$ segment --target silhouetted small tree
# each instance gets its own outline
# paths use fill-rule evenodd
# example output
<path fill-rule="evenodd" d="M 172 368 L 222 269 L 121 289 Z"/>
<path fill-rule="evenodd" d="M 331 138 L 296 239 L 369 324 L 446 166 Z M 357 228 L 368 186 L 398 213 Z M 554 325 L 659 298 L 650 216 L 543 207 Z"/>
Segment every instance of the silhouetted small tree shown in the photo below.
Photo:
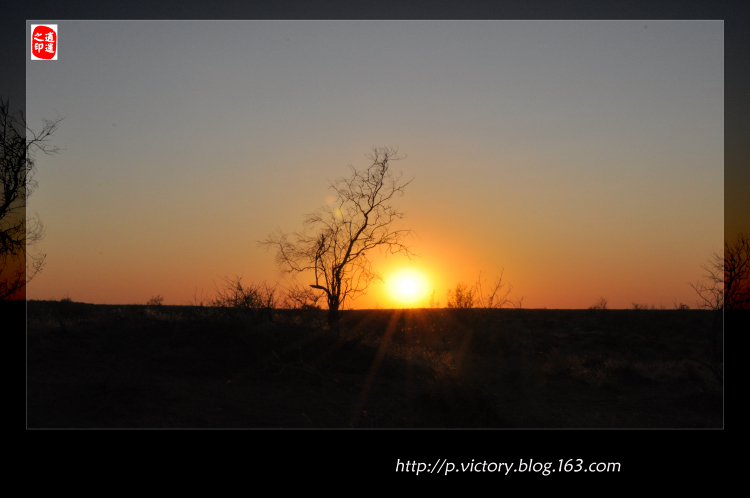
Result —
<path fill-rule="evenodd" d="M 522 308 L 523 297 L 512 299 L 510 295 L 514 287 L 503 280 L 504 274 L 504 267 L 491 285 L 488 285 L 486 279 L 483 278 L 483 272 L 480 271 L 474 289 L 477 307 L 486 308 L 503 308 L 507 306 L 518 308 Z"/>
<path fill-rule="evenodd" d="M 222 278 L 224 284 L 221 288 L 217 287 L 217 295 L 214 299 L 210 301 L 210 305 L 215 307 L 234 308 L 250 311 L 254 314 L 270 317 L 274 308 L 276 307 L 276 287 L 270 285 L 265 282 L 258 284 L 244 284 L 241 277 L 238 276 L 233 278 L 226 277 Z"/>
<path fill-rule="evenodd" d="M 9 100 L 0 98 L 0 147 L 2 147 L 0 165 L 0 183 L 2 187 L 0 194 L 0 299 L 7 299 L 19 293 L 25 286 L 44 266 L 45 255 L 30 253 L 28 248 L 33 246 L 44 237 L 44 227 L 38 216 L 26 217 L 27 200 L 37 186 L 34 176 L 34 153 L 41 152 L 52 155 L 59 149 L 50 145 L 49 140 L 62 118 L 53 121 L 45 120 L 41 131 L 37 132 L 28 127 L 23 113 L 19 111 L 17 116 L 10 112 Z"/>
<path fill-rule="evenodd" d="M 147 306 L 160 306 L 162 305 L 164 300 L 163 296 L 159 295 L 158 295 L 151 298 L 147 301 Z"/>
<path fill-rule="evenodd" d="M 720 310 L 724 310 L 724 258 L 719 254 L 714 252 L 709 259 L 709 262 L 703 265 L 704 273 L 702 280 L 690 284 L 698 296 L 696 307 L 700 309 Z"/>
<path fill-rule="evenodd" d="M 276 262 L 283 271 L 291 274 L 312 273 L 315 282 L 309 287 L 323 291 L 328 305 L 328 323 L 334 329 L 338 329 L 339 311 L 347 301 L 365 293 L 371 282 L 381 277 L 373 269 L 368 255 L 374 248 L 385 250 L 387 254 L 402 253 L 411 258 L 412 254 L 403 241 L 412 231 L 395 227 L 395 223 L 404 218 L 404 213 L 396 209 L 392 204 L 396 196 L 401 196 L 410 181 L 402 182 L 401 175 L 395 176 L 391 170 L 391 162 L 400 159 L 395 148 L 373 148 L 369 157 L 373 163 L 362 171 L 350 166 L 351 176 L 330 183 L 330 188 L 337 194 L 334 203 L 306 216 L 302 231 L 289 235 L 279 231 L 271 234 L 259 244 L 276 249 Z"/>
<path fill-rule="evenodd" d="M 473 308 L 476 301 L 475 292 L 473 288 L 469 288 L 467 284 L 459 282 L 454 289 L 449 289 L 447 295 L 447 307 L 450 308 L 466 309 Z"/>
<path fill-rule="evenodd" d="M 523 297 L 512 299 L 510 296 L 513 286 L 503 280 L 504 269 L 502 269 L 499 276 L 489 285 L 481 270 L 473 287 L 469 288 L 468 285 L 462 282 L 456 285 L 455 289 L 449 289 L 447 306 L 450 308 L 500 308 L 509 307 L 522 308 Z"/>
<path fill-rule="evenodd" d="M 607 305 L 608 301 L 603 297 L 601 297 L 598 301 L 588 308 L 591 310 L 603 310 L 607 309 Z"/>
<path fill-rule="evenodd" d="M 429 307 L 432 308 L 439 308 L 440 306 L 440 302 L 435 299 L 435 295 L 436 291 L 434 289 L 430 296 Z"/>

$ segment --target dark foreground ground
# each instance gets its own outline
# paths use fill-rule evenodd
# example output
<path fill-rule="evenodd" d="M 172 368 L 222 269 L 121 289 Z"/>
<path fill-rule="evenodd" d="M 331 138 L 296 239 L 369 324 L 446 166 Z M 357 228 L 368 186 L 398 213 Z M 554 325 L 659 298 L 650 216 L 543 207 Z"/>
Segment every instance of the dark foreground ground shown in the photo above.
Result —
<path fill-rule="evenodd" d="M 711 368 L 710 335 L 715 315 L 704 310 L 381 310 L 345 312 L 340 335 L 327 330 L 321 313 L 279 310 L 271 316 L 258 316 L 237 310 L 179 306 L 109 306 L 78 303 L 30 301 L 27 310 L 27 427 L 32 428 L 406 428 L 410 427 L 497 428 L 715 428 L 723 427 L 722 385 Z"/>

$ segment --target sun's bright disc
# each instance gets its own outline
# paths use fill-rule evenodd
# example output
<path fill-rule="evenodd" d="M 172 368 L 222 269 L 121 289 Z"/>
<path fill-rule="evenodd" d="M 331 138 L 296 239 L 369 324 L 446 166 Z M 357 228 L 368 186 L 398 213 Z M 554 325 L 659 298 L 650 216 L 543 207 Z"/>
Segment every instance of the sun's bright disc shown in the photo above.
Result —
<path fill-rule="evenodd" d="M 395 272 L 388 280 L 390 293 L 393 299 L 402 306 L 411 306 L 419 304 L 419 301 L 424 300 L 427 295 L 427 282 L 424 276 L 415 270 L 408 269 Z"/>

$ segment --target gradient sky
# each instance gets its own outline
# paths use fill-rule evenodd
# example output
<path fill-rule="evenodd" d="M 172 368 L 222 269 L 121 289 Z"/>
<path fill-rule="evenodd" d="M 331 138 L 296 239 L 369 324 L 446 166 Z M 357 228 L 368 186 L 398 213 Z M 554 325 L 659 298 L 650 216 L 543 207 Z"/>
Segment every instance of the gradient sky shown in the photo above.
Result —
<path fill-rule="evenodd" d="M 480 269 L 491 279 L 502 268 L 526 307 L 586 308 L 603 296 L 614 309 L 635 303 L 671 306 L 674 301 L 695 302 L 688 282 L 697 280 L 711 251 L 722 249 L 724 230 L 724 30 L 723 21 L 223 21 L 59 21 L 59 60 L 27 62 L 27 114 L 32 128 L 39 128 L 43 118 L 65 117 L 53 139 L 64 150 L 56 156 L 37 156 L 39 188 L 29 200 L 29 213 L 38 212 L 48 231 L 38 250 L 47 253 L 47 267 L 28 285 L 28 299 L 61 299 L 99 303 L 142 303 L 160 293 L 168 304 L 185 304 L 196 295 L 211 296 L 222 276 L 243 275 L 246 281 L 278 280 L 272 254 L 256 246 L 271 230 L 300 230 L 303 216 L 326 203 L 328 181 L 347 174 L 347 165 L 365 167 L 371 146 L 396 146 L 407 157 L 393 165 L 414 181 L 396 205 L 409 213 L 404 224 L 418 234 L 410 244 L 420 257 L 411 262 L 402 257 L 372 258 L 387 281 L 353 303 L 354 307 L 399 307 L 388 291 L 388 276 L 406 268 L 422 273 L 443 305 L 447 289 L 462 281 L 473 284 Z"/>

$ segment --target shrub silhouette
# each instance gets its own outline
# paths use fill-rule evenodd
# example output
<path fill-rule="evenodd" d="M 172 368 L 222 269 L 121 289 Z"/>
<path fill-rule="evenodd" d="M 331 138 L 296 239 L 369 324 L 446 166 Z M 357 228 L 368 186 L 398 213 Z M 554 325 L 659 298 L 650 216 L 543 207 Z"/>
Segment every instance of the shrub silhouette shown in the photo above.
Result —
<path fill-rule="evenodd" d="M 248 311 L 255 315 L 270 318 L 273 316 L 273 311 L 276 306 L 276 286 L 269 285 L 265 281 L 259 284 L 243 284 L 242 277 L 237 276 L 232 278 L 227 277 L 223 277 L 224 284 L 222 288 L 217 288 L 217 296 L 209 302 L 211 306 L 223 308 L 233 308 Z"/>
<path fill-rule="evenodd" d="M 598 301 L 588 308 L 588 309 L 593 310 L 603 310 L 607 309 L 607 300 L 603 297 L 601 297 Z"/>
<path fill-rule="evenodd" d="M 462 282 L 457 284 L 455 288 L 448 290 L 447 303 L 447 308 L 453 308 L 466 309 L 474 307 L 475 301 L 476 301 L 473 288 L 469 288 L 465 283 Z"/>
<path fill-rule="evenodd" d="M 448 290 L 448 308 L 502 308 L 508 306 L 518 308 L 522 308 L 523 297 L 512 299 L 509 296 L 513 289 L 512 285 L 503 281 L 504 267 L 499 275 L 491 285 L 488 285 L 486 280 L 483 276 L 483 271 L 479 272 L 475 285 L 470 288 L 463 282 L 458 283 L 454 289 Z M 434 303 L 434 292 L 430 302 Z"/>
<path fill-rule="evenodd" d="M 164 300 L 163 296 L 159 295 L 157 295 L 148 300 L 147 305 L 150 306 L 159 306 L 163 304 L 163 300 Z"/>

